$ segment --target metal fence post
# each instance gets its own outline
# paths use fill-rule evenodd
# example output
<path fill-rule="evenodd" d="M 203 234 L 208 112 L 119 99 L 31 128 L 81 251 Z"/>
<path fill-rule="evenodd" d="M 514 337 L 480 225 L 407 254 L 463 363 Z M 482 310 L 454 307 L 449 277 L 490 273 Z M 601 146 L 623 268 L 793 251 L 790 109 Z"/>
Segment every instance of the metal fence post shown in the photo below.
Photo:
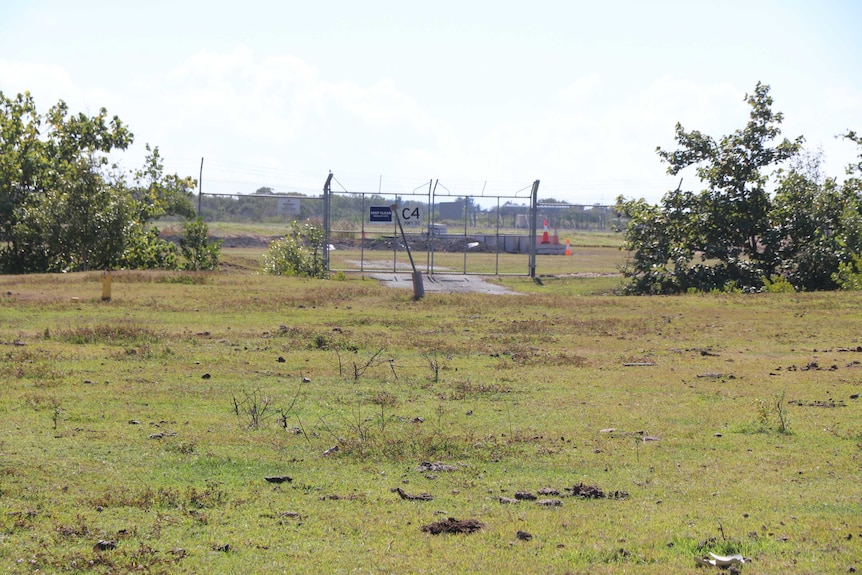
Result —
<path fill-rule="evenodd" d="M 330 171 L 324 185 L 323 192 L 323 200 L 324 204 L 323 208 L 324 242 L 323 250 L 324 258 L 324 268 L 327 274 L 330 272 L 330 256 L 329 252 L 331 227 L 330 216 L 331 181 L 333 177 L 332 171 Z"/>
<path fill-rule="evenodd" d="M 198 205 L 198 209 L 197 216 L 203 219 L 202 208 L 202 175 L 204 159 L 202 156 L 201 161 L 199 177 L 199 190 Z"/>
<path fill-rule="evenodd" d="M 531 278 L 536 278 L 536 245 L 537 223 L 537 212 L 539 180 L 535 180 L 532 187 L 531 195 L 530 218 L 530 231 L 529 248 L 530 252 L 529 263 L 529 274 Z"/>

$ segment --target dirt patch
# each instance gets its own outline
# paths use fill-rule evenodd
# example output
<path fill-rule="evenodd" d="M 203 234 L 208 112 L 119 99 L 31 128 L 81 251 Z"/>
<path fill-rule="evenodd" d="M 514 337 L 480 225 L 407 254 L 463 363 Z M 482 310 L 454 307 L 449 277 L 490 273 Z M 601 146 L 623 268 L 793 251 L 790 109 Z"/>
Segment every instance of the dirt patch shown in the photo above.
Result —
<path fill-rule="evenodd" d="M 786 403 L 793 405 L 801 407 L 809 407 L 832 408 L 847 407 L 843 400 L 826 399 L 828 400 L 816 400 L 812 401 L 796 400 L 790 400 Z"/>
<path fill-rule="evenodd" d="M 444 534 L 455 534 L 464 533 L 469 534 L 482 529 L 485 525 L 476 519 L 459 520 L 454 518 L 447 518 L 446 520 L 435 522 L 421 527 L 422 532 L 427 532 L 433 535 Z"/>
<path fill-rule="evenodd" d="M 417 467 L 417 471 L 422 472 L 432 471 L 439 472 L 446 472 L 457 471 L 458 469 L 456 466 L 439 462 L 434 463 L 430 462 L 421 462 Z"/>
<path fill-rule="evenodd" d="M 399 487 L 391 489 L 391 491 L 398 494 L 402 499 L 410 501 L 429 501 L 433 500 L 433 496 L 430 494 L 424 492 L 420 494 L 416 495 L 412 495 L 407 493 Z"/>
<path fill-rule="evenodd" d="M 624 491 L 617 491 L 607 492 L 596 486 L 586 485 L 582 483 L 565 489 L 571 497 L 577 497 L 585 499 L 627 499 L 630 495 Z"/>

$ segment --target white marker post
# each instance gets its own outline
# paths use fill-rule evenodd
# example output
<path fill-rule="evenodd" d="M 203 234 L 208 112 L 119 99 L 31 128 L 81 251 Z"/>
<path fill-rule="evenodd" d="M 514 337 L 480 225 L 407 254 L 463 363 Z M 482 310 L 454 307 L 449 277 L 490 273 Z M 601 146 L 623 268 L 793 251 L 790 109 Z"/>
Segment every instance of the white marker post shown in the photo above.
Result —
<path fill-rule="evenodd" d="M 407 239 L 397 210 L 398 205 L 393 203 L 390 207 L 393 214 L 394 214 L 408 254 L 409 259 L 413 272 L 413 276 L 414 300 L 420 300 L 424 295 L 424 286 L 421 272 L 417 271 Z"/>

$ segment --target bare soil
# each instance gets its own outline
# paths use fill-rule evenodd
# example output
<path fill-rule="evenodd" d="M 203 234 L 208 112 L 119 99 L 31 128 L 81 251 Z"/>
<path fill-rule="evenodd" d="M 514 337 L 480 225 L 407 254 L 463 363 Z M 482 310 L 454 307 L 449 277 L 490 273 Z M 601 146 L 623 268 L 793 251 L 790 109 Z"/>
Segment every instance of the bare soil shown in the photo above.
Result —
<path fill-rule="evenodd" d="M 470 519 L 460 520 L 453 518 L 448 518 L 445 520 L 436 522 L 426 525 L 421 528 L 422 532 L 427 532 L 433 535 L 444 534 L 454 534 L 465 533 L 469 534 L 482 529 L 485 525 L 476 519 Z"/>

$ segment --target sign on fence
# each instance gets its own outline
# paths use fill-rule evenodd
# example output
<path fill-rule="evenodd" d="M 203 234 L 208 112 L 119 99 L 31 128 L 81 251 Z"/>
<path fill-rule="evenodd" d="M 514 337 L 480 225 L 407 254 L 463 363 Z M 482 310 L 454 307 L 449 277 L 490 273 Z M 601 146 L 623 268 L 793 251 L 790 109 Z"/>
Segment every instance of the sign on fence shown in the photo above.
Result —
<path fill-rule="evenodd" d="M 420 226 L 422 222 L 420 206 L 414 206 L 412 207 L 401 207 L 399 214 L 402 224 L 406 227 L 413 227 Z"/>
<path fill-rule="evenodd" d="M 282 215 L 299 216 L 301 212 L 301 208 L 300 199 L 292 197 L 290 198 L 278 198 L 278 213 Z"/>
<path fill-rule="evenodd" d="M 372 223 L 392 223 L 393 221 L 392 212 L 390 206 L 370 206 L 370 216 L 369 221 Z"/>

